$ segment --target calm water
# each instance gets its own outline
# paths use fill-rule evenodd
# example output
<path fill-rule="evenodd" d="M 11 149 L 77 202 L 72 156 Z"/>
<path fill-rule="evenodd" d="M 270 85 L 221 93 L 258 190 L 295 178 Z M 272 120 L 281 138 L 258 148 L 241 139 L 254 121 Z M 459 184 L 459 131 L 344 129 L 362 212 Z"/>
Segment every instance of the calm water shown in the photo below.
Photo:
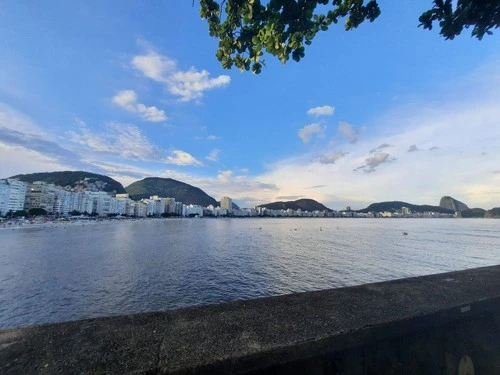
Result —
<path fill-rule="evenodd" d="M 500 220 L 434 219 L 176 219 L 128 222 L 104 223 L 96 225 L 0 230 L 0 328 L 13 327 L 102 316 L 170 309 L 179 307 L 323 289 L 496 264 L 500 263 Z"/>

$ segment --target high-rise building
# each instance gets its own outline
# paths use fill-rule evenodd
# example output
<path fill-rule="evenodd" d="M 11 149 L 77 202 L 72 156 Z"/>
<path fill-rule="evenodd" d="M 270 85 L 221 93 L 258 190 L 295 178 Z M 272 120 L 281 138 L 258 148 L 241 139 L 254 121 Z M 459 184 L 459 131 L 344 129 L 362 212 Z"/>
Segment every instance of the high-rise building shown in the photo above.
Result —
<path fill-rule="evenodd" d="M 27 184 L 17 179 L 2 179 L 0 182 L 0 215 L 6 215 L 10 211 L 14 212 L 19 210 L 23 210 L 24 207 Z"/>
<path fill-rule="evenodd" d="M 47 183 L 38 181 L 33 183 L 29 184 L 26 192 L 26 196 L 24 204 L 24 209 L 29 210 L 35 208 L 40 208 L 44 210 L 49 213 L 53 213 L 54 211 L 55 192 L 56 188 L 53 184 L 47 184 Z"/>
<path fill-rule="evenodd" d="M 232 199 L 228 197 L 223 197 L 222 196 L 220 205 L 221 209 L 226 209 L 230 214 L 232 211 Z"/>

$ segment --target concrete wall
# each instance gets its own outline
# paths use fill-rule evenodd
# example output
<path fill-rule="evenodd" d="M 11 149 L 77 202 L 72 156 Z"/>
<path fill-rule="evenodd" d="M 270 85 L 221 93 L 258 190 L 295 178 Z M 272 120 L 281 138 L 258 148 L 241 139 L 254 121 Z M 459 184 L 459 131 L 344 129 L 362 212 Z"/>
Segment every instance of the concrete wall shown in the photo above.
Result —
<path fill-rule="evenodd" d="M 274 374 L 500 374 L 500 265 L 463 271 L 359 286 L 163 312 L 95 319 L 0 331 L 0 374 L 207 374 L 211 373 Z"/>

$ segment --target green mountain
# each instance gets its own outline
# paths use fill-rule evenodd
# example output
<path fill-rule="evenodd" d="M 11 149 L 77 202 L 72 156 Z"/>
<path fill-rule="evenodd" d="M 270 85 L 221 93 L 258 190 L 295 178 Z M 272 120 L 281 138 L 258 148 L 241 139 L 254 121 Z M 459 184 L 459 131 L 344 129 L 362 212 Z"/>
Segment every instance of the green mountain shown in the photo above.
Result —
<path fill-rule="evenodd" d="M 407 207 L 413 212 L 417 212 L 421 213 L 426 212 L 434 212 L 452 214 L 456 211 L 445 208 L 437 206 L 425 205 L 416 205 L 405 202 L 399 201 L 391 201 L 387 202 L 373 203 L 364 209 L 357 211 L 366 213 L 369 212 L 381 212 L 386 211 L 393 212 L 399 210 L 403 207 Z"/>
<path fill-rule="evenodd" d="M 322 211 L 333 211 L 322 204 L 312 199 L 300 199 L 295 201 L 284 201 L 276 202 L 265 204 L 258 206 L 259 207 L 275 210 L 279 210 L 283 209 L 285 210 L 289 209 L 296 210 L 300 209 L 303 211 L 313 211 L 317 210 Z"/>
<path fill-rule="evenodd" d="M 185 204 L 189 204 L 200 205 L 204 207 L 211 205 L 217 206 L 218 202 L 213 198 L 200 189 L 191 185 L 169 178 L 149 177 L 133 183 L 125 188 L 131 199 L 138 200 L 156 195 L 160 197 L 171 197 Z"/>
<path fill-rule="evenodd" d="M 500 218 L 500 207 L 496 207 L 496 208 L 491 209 L 485 212 L 484 217 L 487 218 Z"/>
<path fill-rule="evenodd" d="M 449 196 L 445 196 L 441 198 L 439 205 L 440 207 L 444 208 L 458 212 L 469 210 L 469 207 L 464 203 L 453 198 Z"/>
<path fill-rule="evenodd" d="M 94 191 L 99 190 L 108 192 L 125 193 L 124 187 L 117 181 L 107 176 L 83 171 L 64 171 L 60 172 L 48 172 L 16 175 L 10 178 L 16 178 L 22 181 L 30 183 L 37 181 L 40 181 L 53 184 L 59 186 L 77 188 Z"/>
<path fill-rule="evenodd" d="M 464 218 L 484 218 L 485 216 L 486 210 L 485 210 L 481 208 L 474 208 L 466 210 L 460 212 L 461 216 Z"/>

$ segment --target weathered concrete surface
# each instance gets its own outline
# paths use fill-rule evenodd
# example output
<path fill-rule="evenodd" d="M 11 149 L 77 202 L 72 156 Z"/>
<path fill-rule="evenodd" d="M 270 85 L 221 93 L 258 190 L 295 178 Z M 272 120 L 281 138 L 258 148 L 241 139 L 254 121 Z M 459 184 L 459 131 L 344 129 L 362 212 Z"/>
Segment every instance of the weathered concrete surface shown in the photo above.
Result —
<path fill-rule="evenodd" d="M 0 331 L 0 374 L 105 374 L 208 373 L 333 373 L 353 374 L 414 373 L 457 373 L 457 364 L 462 354 L 472 356 L 475 365 L 485 373 L 500 374 L 500 322 L 500 266 L 496 266 L 359 286 L 163 312 L 87 320 Z"/>

